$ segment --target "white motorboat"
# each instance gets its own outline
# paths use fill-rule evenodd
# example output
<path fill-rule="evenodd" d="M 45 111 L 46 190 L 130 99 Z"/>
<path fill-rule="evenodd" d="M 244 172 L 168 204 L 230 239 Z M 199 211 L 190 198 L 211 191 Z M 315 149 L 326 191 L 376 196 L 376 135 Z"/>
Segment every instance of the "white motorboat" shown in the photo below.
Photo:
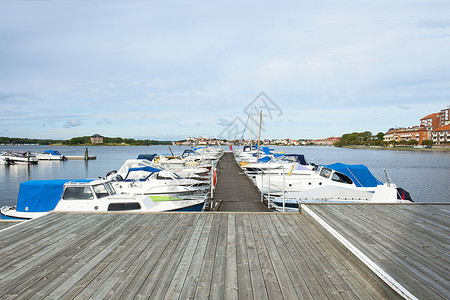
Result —
<path fill-rule="evenodd" d="M 8 161 L 17 164 L 36 164 L 38 163 L 38 159 L 29 152 L 19 151 L 8 151 L 1 154 L 1 155 L 3 159 L 7 158 Z"/>
<path fill-rule="evenodd" d="M 146 160 L 127 160 L 125 164 L 116 172 L 111 172 L 107 174 L 107 178 L 111 180 L 114 187 L 118 193 L 154 195 L 166 196 L 181 195 L 203 194 L 207 192 L 209 182 L 202 180 L 181 177 L 177 173 L 156 168 L 154 164 Z"/>
<path fill-rule="evenodd" d="M 67 160 L 67 158 L 58 151 L 56 150 L 48 150 L 41 153 L 36 153 L 35 156 L 38 160 L 55 160 L 59 161 L 63 160 Z"/>
<path fill-rule="evenodd" d="M 359 202 L 382 203 L 413 202 L 409 193 L 390 182 L 386 176 L 387 182 L 383 183 L 373 176 L 366 166 L 362 165 L 349 165 L 340 163 L 336 163 L 331 165 L 317 166 L 316 170 L 313 174 L 301 176 L 296 175 L 290 176 L 287 173 L 283 175 L 271 175 L 270 185 L 264 180 L 268 177 L 268 173 L 259 183 L 265 182 L 267 187 L 264 191 L 280 197 L 271 199 L 275 204 L 292 205 L 297 206 L 299 202 Z"/>
<path fill-rule="evenodd" d="M 9 157 L 4 156 L 0 156 L 0 165 L 10 165 L 15 163 L 8 158 Z"/>
<path fill-rule="evenodd" d="M 88 179 L 71 181 L 65 180 L 34 180 L 21 183 L 17 205 L 18 206 L 14 207 L 3 206 L 1 210 L 1 215 L 2 219 L 19 219 L 23 220 L 35 218 L 51 212 L 106 212 L 119 211 L 142 212 L 157 212 L 178 210 L 185 211 L 199 211 L 203 209 L 205 199 L 199 198 L 186 199 L 178 197 L 154 197 L 142 195 L 136 196 L 124 194 L 117 194 L 110 181 L 101 179 L 93 180 Z"/>
<path fill-rule="evenodd" d="M 269 171 L 269 170 L 273 173 L 277 173 L 276 170 L 278 170 L 278 173 L 282 173 L 282 169 L 286 170 L 290 172 L 297 170 L 303 170 L 307 169 L 312 170 L 313 166 L 307 163 L 303 155 L 299 154 L 285 154 L 271 159 L 267 156 L 255 163 L 247 164 L 242 165 L 241 168 L 248 174 L 256 174 L 263 171 Z"/>

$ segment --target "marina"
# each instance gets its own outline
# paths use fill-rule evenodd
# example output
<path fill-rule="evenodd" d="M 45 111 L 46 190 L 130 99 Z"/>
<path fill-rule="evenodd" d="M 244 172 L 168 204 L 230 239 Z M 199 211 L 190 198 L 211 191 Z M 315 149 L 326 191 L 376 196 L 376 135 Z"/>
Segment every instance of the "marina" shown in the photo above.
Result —
<path fill-rule="evenodd" d="M 206 212 L 150 212 L 146 211 L 68 212 L 54 211 L 25 222 L 0 220 L 0 298 L 5 299 L 13 298 L 108 299 L 140 298 L 157 299 L 374 299 L 446 299 L 450 292 L 449 243 L 450 203 L 301 203 L 297 209 L 285 214 L 267 208 L 267 202 L 250 178 L 242 171 L 231 152 L 225 152 L 213 169 L 218 171 L 214 182 L 212 209 Z"/>

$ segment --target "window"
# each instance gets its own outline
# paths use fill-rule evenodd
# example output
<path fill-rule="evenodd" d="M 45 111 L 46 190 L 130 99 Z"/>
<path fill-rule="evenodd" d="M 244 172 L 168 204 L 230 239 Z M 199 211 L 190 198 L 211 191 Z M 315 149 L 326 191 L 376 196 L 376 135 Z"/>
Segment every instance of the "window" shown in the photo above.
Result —
<path fill-rule="evenodd" d="M 329 178 L 332 172 L 332 170 L 327 168 L 322 168 L 322 170 L 321 170 L 319 175 L 326 178 Z"/>
<path fill-rule="evenodd" d="M 139 203 L 135 202 L 131 202 L 127 203 L 113 203 L 109 204 L 108 209 L 108 211 L 122 211 L 133 210 L 137 210 L 141 209 L 141 207 Z"/>
<path fill-rule="evenodd" d="M 348 184 L 352 184 L 353 183 L 351 179 L 347 176 L 343 174 L 335 172 L 332 176 L 331 180 L 332 179 L 334 181 L 340 182 Z"/>
<path fill-rule="evenodd" d="M 94 199 L 94 197 L 92 191 L 89 186 L 84 187 L 80 186 L 76 186 L 72 187 L 66 187 L 64 191 L 63 197 L 63 200 L 90 200 Z"/>
<path fill-rule="evenodd" d="M 109 196 L 108 190 L 106 188 L 103 184 L 100 184 L 93 186 L 93 189 L 98 199 Z"/>

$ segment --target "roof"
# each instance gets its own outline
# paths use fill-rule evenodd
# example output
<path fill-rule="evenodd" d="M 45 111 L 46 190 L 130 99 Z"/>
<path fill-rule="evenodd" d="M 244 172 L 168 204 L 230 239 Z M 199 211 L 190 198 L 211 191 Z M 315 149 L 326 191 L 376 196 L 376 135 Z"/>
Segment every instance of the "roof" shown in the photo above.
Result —
<path fill-rule="evenodd" d="M 422 120 L 431 118 L 435 116 L 440 115 L 440 113 L 435 113 L 428 115 L 420 119 Z"/>
<path fill-rule="evenodd" d="M 450 131 L 450 124 L 446 125 L 445 125 L 441 127 L 435 129 L 432 131 Z"/>
<path fill-rule="evenodd" d="M 94 134 L 94 135 L 90 137 L 95 138 L 102 138 L 104 137 L 98 134 Z"/>

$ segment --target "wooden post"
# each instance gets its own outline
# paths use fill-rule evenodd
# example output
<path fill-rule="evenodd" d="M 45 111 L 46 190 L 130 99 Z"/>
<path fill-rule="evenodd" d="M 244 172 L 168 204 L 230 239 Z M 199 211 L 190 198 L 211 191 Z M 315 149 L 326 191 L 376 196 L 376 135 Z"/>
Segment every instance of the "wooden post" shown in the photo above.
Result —
<path fill-rule="evenodd" d="M 86 146 L 85 151 L 84 160 L 87 161 L 88 159 L 88 149 Z"/>

